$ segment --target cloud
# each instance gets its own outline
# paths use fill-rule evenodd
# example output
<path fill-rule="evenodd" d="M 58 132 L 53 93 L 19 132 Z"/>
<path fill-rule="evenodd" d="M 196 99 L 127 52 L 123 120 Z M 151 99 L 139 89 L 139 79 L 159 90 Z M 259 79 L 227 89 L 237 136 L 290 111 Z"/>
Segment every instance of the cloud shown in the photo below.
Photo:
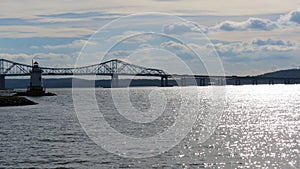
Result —
<path fill-rule="evenodd" d="M 121 42 L 124 43 L 131 44 L 140 43 L 144 43 L 149 41 L 155 38 L 156 35 L 147 33 L 142 33 L 134 35 L 130 37 L 129 37 L 123 41 Z"/>
<path fill-rule="evenodd" d="M 275 40 L 268 38 L 270 39 L 264 39 L 266 40 L 260 39 L 256 39 L 252 41 L 249 45 L 253 45 L 253 49 L 259 49 L 260 51 L 279 52 L 284 52 L 291 51 L 295 50 L 299 48 L 295 42 L 289 41 L 279 40 Z"/>
<path fill-rule="evenodd" d="M 269 45 L 276 46 L 284 46 L 288 47 L 295 46 L 295 43 L 290 41 L 278 40 L 274 40 L 269 38 L 269 39 L 264 40 L 262 39 L 257 39 L 253 40 L 251 44 L 259 46 L 265 46 Z"/>
<path fill-rule="evenodd" d="M 72 58 L 70 55 L 65 54 L 49 53 L 39 53 L 35 54 L 31 55 L 31 56 L 33 59 L 44 60 L 60 61 L 64 61 L 68 60 Z"/>
<path fill-rule="evenodd" d="M 31 49 L 39 49 L 39 46 L 38 46 L 32 45 L 34 46 L 30 46 Z"/>
<path fill-rule="evenodd" d="M 119 58 L 124 58 L 129 56 L 135 52 L 131 50 L 114 50 L 116 51 L 111 51 L 106 54 L 106 58 L 110 59 Z"/>
<path fill-rule="evenodd" d="M 27 61 L 27 62 L 33 59 L 40 60 L 45 60 L 49 62 L 50 61 L 66 61 L 71 59 L 73 57 L 71 56 L 66 54 L 48 53 L 38 53 L 30 55 L 31 54 L 19 53 L 14 54 L 6 53 L 1 53 L 0 56 L 5 59 L 11 60 L 18 61 L 22 62 Z"/>
<path fill-rule="evenodd" d="M 268 19 L 256 18 L 249 18 L 248 20 L 239 22 L 229 21 L 225 21 L 221 22 L 216 25 L 209 28 L 210 33 L 211 32 L 224 31 L 245 31 L 254 30 L 269 31 L 277 29 L 286 28 L 290 26 L 292 27 L 295 26 L 299 26 L 300 24 L 300 9 L 296 10 L 294 10 L 286 14 L 280 16 L 280 18 L 274 21 Z"/>
<path fill-rule="evenodd" d="M 37 18 L 39 19 L 35 19 L 35 23 L 33 24 L 64 24 L 68 23 L 72 24 L 77 23 L 75 22 L 81 23 L 89 21 L 92 21 L 92 19 L 88 18 Z"/>
<path fill-rule="evenodd" d="M 151 49 L 151 50 L 155 49 L 159 50 L 164 50 L 169 52 L 176 56 L 181 58 L 184 59 L 189 59 L 194 58 L 195 54 L 189 47 L 184 44 L 178 42 L 172 41 L 166 41 L 168 42 L 163 42 L 159 44 L 140 44 L 138 47 L 138 48 L 122 50 L 123 49 L 120 49 L 108 52 L 106 55 L 106 57 L 111 58 L 123 58 L 145 51 L 147 51 L 147 49 Z"/>
<path fill-rule="evenodd" d="M 95 42 L 91 42 L 86 40 L 74 40 L 72 43 L 68 44 L 59 45 L 55 45 L 51 46 L 52 45 L 47 45 L 43 46 L 43 48 L 48 49 L 54 50 L 59 49 L 74 48 L 79 48 L 77 49 L 84 47 L 84 45 L 95 45 Z"/>
<path fill-rule="evenodd" d="M 59 26 L 54 27 L 38 26 L 29 26 L 19 25 L 17 26 L 0 26 L 0 37 L 5 38 L 22 38 L 43 37 L 49 37 L 53 38 L 60 37 L 70 38 L 81 37 L 94 33 L 94 31 L 86 28 L 78 28 Z"/>
<path fill-rule="evenodd" d="M 248 20 L 240 22 L 226 21 L 222 22 L 211 28 L 212 31 L 217 31 L 221 30 L 222 31 L 238 31 L 255 30 L 261 30 L 266 31 L 273 30 L 279 28 L 278 24 L 277 23 L 267 19 L 255 18 L 249 18 Z"/>
<path fill-rule="evenodd" d="M 179 23 L 176 23 L 168 25 L 163 26 L 163 32 L 167 34 L 182 34 L 192 32 L 197 32 L 206 31 L 206 28 L 202 27 L 204 26 L 200 26 L 196 23 L 192 22 L 183 22 Z"/>
<path fill-rule="evenodd" d="M 140 42 L 144 42 L 145 40 L 140 38 L 139 34 L 140 35 L 144 34 L 144 32 L 138 31 L 126 31 L 124 32 L 119 35 L 112 36 L 109 38 L 105 40 L 108 42 L 118 42 L 122 41 L 125 42 L 130 43 L 130 39 L 132 38 L 138 40 L 137 38 L 138 37 L 141 39 L 138 39 L 142 41 Z"/>
<path fill-rule="evenodd" d="M 201 26 L 200 27 L 197 23 L 191 22 L 185 23 L 185 22 L 168 25 L 163 26 L 163 29 L 164 33 L 169 34 L 182 34 L 194 32 L 199 32 L 200 29 L 203 32 L 210 33 L 222 31 L 232 32 L 233 31 L 270 31 L 278 29 L 287 28 L 287 26 L 295 26 L 300 25 L 300 10 L 295 10 L 288 13 L 289 14 L 282 15 L 279 19 L 275 20 L 273 20 L 261 18 L 250 17 L 249 19 L 242 21 L 229 21 L 231 20 L 224 21 L 212 26 L 207 27 Z"/>
<path fill-rule="evenodd" d="M 96 20 L 103 19 L 103 20 L 108 19 L 115 19 L 120 17 L 123 16 L 123 15 L 115 13 L 97 12 L 91 11 L 92 12 L 88 12 L 76 13 L 78 12 L 64 13 L 53 14 L 43 15 L 37 15 L 38 18 L 34 21 L 49 23 L 54 23 L 73 22 L 83 22 Z"/>
<path fill-rule="evenodd" d="M 0 54 L 1 58 L 11 60 L 25 60 L 30 59 L 33 57 L 29 55 L 24 53 L 11 54 L 7 53 L 2 53 Z"/>
<path fill-rule="evenodd" d="M 194 58 L 195 54 L 189 47 L 184 44 L 178 42 L 172 41 L 167 41 L 169 42 L 164 42 L 160 44 L 160 48 L 167 50 L 176 55 L 179 57 L 183 58 L 184 59 L 190 59 Z"/>
<path fill-rule="evenodd" d="M 108 13 L 94 12 L 88 12 L 78 13 L 73 12 L 69 13 L 61 13 L 57 14 L 41 15 L 37 15 L 40 17 L 58 18 L 83 18 L 100 17 L 117 17 L 121 15 L 117 14 Z"/>
<path fill-rule="evenodd" d="M 285 25 L 292 24 L 296 24 L 300 25 L 300 9 L 296 10 L 294 10 L 285 15 L 283 15 L 279 18 L 278 22 Z"/>
<path fill-rule="evenodd" d="M 300 49 L 298 45 L 294 42 L 281 40 L 267 39 L 255 39 L 251 41 L 239 42 L 223 42 L 221 41 L 217 42 L 213 45 L 206 45 L 206 48 L 215 48 L 219 55 L 225 59 L 226 60 L 235 61 L 233 60 L 242 61 L 246 61 L 242 59 L 253 60 L 257 60 L 262 59 L 267 57 L 270 58 L 274 57 L 281 53 L 292 52 L 290 51 L 295 51 L 298 49 Z"/>
<path fill-rule="evenodd" d="M 154 49 L 157 47 L 154 45 L 149 44 L 145 43 L 142 43 L 144 44 L 140 44 L 138 48 L 139 49 Z"/>
<path fill-rule="evenodd" d="M 179 14 L 173 12 L 178 10 L 187 9 L 192 10 L 194 15 L 204 15 L 211 14 L 224 16 L 225 15 L 255 15 L 265 13 L 280 13 L 296 7 L 294 6 L 299 6 L 299 0 L 292 0 L 284 1 L 280 0 L 264 1 L 248 1 L 226 0 L 226 3 L 217 0 L 203 1 L 198 1 L 194 0 L 187 3 L 184 1 L 179 1 L 175 2 L 171 0 L 157 1 L 145 0 L 133 1 L 115 0 L 111 1 L 105 0 L 99 1 L 91 0 L 79 1 L 75 3 L 71 0 L 45 0 L 41 1 L 31 0 L 26 0 L 26 4 L 23 0 L 14 0 L 12 1 L 6 1 L 1 4 L 1 8 L 0 15 L 6 17 L 6 16 L 13 17 L 34 17 L 38 15 L 48 15 L 60 13 L 64 11 L 71 13 L 75 13 L 79 11 L 83 13 L 88 13 L 92 11 L 101 11 L 113 13 L 129 14 L 130 13 L 139 13 L 149 11 L 158 11 L 168 13 Z M 233 5 L 238 10 L 232 10 Z"/>

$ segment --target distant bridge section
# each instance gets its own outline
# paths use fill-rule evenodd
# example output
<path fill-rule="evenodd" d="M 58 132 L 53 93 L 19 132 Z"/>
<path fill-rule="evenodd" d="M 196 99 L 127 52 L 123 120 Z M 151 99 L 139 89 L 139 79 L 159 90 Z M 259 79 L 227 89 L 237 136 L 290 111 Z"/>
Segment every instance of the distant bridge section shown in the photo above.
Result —
<path fill-rule="evenodd" d="M 128 63 L 118 59 L 114 59 L 101 63 L 87 66 L 70 68 L 58 68 L 40 67 L 42 71 L 42 75 L 60 76 L 69 75 L 96 75 L 111 76 L 111 87 L 119 87 L 119 76 L 140 76 L 161 77 L 161 86 L 175 86 L 173 85 L 183 86 L 198 85 L 196 86 L 219 85 L 224 85 L 228 84 L 235 85 L 251 84 L 255 85 L 260 84 L 293 84 L 297 83 L 300 84 L 300 78 L 288 78 L 280 77 L 276 78 L 259 76 L 218 76 L 196 75 L 190 75 L 168 74 L 164 71 L 159 69 L 148 68 Z M 33 66 L 25 64 L 19 63 L 4 59 L 0 59 L 0 89 L 5 89 L 5 76 L 30 76 Z M 167 80 L 171 78 L 174 80 Z"/>

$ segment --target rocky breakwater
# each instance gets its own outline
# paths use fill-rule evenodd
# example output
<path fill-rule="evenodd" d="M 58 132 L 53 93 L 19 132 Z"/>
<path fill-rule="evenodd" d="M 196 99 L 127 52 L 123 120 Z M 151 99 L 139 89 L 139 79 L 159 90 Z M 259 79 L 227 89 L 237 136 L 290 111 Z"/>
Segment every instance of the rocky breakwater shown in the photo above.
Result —
<path fill-rule="evenodd" d="M 13 106 L 18 106 L 33 105 L 38 104 L 24 97 L 14 96 L 15 93 L 7 91 L 0 91 L 0 107 Z"/>

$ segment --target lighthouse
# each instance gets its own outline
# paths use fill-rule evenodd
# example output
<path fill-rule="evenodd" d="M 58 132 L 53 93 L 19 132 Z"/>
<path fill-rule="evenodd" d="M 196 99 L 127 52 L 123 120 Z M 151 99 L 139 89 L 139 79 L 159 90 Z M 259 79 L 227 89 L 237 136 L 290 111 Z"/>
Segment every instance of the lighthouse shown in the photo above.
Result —
<path fill-rule="evenodd" d="M 42 78 L 42 71 L 37 62 L 34 62 L 32 66 L 32 71 L 30 73 L 30 84 L 29 88 L 27 92 L 28 95 L 38 96 L 40 95 L 44 95 L 45 93 L 45 91 L 43 87 Z"/>

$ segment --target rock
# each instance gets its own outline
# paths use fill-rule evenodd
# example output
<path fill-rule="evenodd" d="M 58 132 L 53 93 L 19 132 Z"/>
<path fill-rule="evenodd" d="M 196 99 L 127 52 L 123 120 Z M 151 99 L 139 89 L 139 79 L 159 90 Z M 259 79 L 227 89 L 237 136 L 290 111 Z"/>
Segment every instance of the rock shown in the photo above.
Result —
<path fill-rule="evenodd" d="M 35 105 L 38 104 L 34 102 L 23 97 L 13 96 L 0 96 L 0 107 L 11 106 L 18 106 L 31 105 Z"/>
<path fill-rule="evenodd" d="M 17 93 L 13 96 L 29 96 L 34 97 L 49 96 L 57 96 L 55 95 L 57 94 L 48 92 L 46 93 L 33 93 L 29 92 L 25 91 L 27 92 L 15 92 Z"/>

